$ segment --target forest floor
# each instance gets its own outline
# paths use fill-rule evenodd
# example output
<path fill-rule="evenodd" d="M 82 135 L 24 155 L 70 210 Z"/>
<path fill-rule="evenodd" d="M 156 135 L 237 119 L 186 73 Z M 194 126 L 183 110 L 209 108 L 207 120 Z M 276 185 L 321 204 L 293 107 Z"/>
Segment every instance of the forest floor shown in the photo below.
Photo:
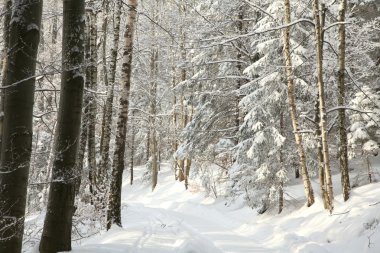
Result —
<path fill-rule="evenodd" d="M 129 175 L 124 175 L 122 212 L 123 228 L 115 227 L 108 231 L 80 241 L 74 245 L 72 253 L 167 253 L 171 252 L 182 253 L 257 253 L 261 252 L 276 253 L 334 253 L 338 252 L 353 253 L 380 252 L 380 183 L 375 183 L 359 187 L 353 189 L 350 200 L 344 203 L 339 192 L 339 178 L 337 174 L 334 178 L 336 188 L 335 207 L 332 215 L 323 209 L 319 196 L 317 183 L 315 179 L 313 185 L 317 195 L 316 202 L 311 208 L 304 207 L 303 187 L 298 183 L 286 188 L 286 207 L 280 215 L 274 210 L 259 216 L 256 211 L 243 205 L 241 200 L 228 205 L 225 200 L 206 197 L 197 185 L 191 185 L 190 189 L 186 192 L 182 183 L 176 182 L 168 164 L 163 164 L 159 177 L 158 187 L 152 193 L 147 183 L 141 183 L 141 178 L 145 169 L 141 166 L 135 169 L 135 184 L 131 186 L 129 182 Z"/>

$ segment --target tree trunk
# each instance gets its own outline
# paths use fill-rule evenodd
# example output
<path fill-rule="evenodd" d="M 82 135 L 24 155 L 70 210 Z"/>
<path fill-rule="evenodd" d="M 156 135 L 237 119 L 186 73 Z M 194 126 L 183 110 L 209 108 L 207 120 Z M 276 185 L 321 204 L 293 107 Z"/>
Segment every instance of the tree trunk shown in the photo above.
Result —
<path fill-rule="evenodd" d="M 317 139 L 317 149 L 318 169 L 318 174 L 320 183 L 320 187 L 321 195 L 325 209 L 328 209 L 328 197 L 326 189 L 326 184 L 324 167 L 323 152 L 321 137 L 321 133 L 320 124 L 316 125 L 315 135 Z M 317 98 L 317 99 L 315 103 L 315 113 L 314 122 L 320 122 L 319 98 L 319 94 L 318 93 Z"/>
<path fill-rule="evenodd" d="M 97 175 L 96 170 L 96 147 L 95 142 L 96 138 L 95 133 L 96 120 L 97 110 L 96 101 L 97 81 L 97 62 L 98 58 L 97 53 L 97 18 L 96 11 L 93 5 L 88 12 L 89 20 L 89 41 L 90 39 L 89 50 L 90 55 L 89 62 L 87 62 L 87 66 L 89 69 L 90 76 L 86 77 L 90 79 L 88 95 L 89 96 L 88 119 L 88 157 L 87 155 L 88 161 L 89 175 L 90 191 L 93 195 L 92 198 L 94 198 L 96 194 L 97 183 L 96 182 Z"/>
<path fill-rule="evenodd" d="M 4 17 L 3 30 L 4 45 L 2 55 L 2 59 L 0 59 L 1 63 L 1 68 L 0 68 L 2 75 L 1 74 L 2 79 L 1 82 L 3 87 L 7 84 L 5 82 L 6 80 L 8 55 L 9 51 L 9 46 L 10 28 L 10 24 L 12 12 L 12 2 L 11 0 L 7 0 L 4 5 L 5 13 Z M 3 123 L 4 117 L 4 92 L 2 89 L 0 92 L 0 146 L 2 142 Z M 1 158 L 1 151 L 0 153 L 0 160 Z"/>
<path fill-rule="evenodd" d="M 179 160 L 178 162 L 177 160 L 178 166 L 178 181 L 181 182 L 185 180 L 185 161 L 183 160 Z M 184 103 L 184 97 L 182 94 L 180 98 L 181 110 L 181 127 L 183 128 L 186 126 L 184 122 L 185 122 L 184 117 L 185 112 Z M 184 76 L 186 79 L 186 71 L 181 70 L 181 80 L 184 80 Z"/>
<path fill-rule="evenodd" d="M 239 130 L 241 123 L 241 118 L 239 105 L 240 101 L 239 89 L 241 88 L 243 84 L 243 80 L 242 78 L 238 78 L 236 82 L 236 90 L 237 92 L 235 104 L 235 128 L 236 126 L 234 141 L 236 146 L 239 142 L 239 137 L 238 139 Z M 238 15 L 237 27 L 238 35 L 243 35 L 244 33 L 244 6 L 245 6 L 242 2 L 239 8 Z M 238 50 L 237 53 L 237 66 L 236 64 L 237 71 L 237 75 L 243 76 L 243 71 L 244 71 L 242 63 L 242 54 L 241 50 Z M 237 48 L 241 49 L 243 45 L 241 39 L 237 41 Z"/>
<path fill-rule="evenodd" d="M 173 93 L 173 112 L 172 117 L 173 133 L 172 148 L 172 152 L 174 155 L 178 148 L 177 123 L 177 98 L 175 93 Z M 175 58 L 174 43 L 172 43 L 171 58 L 171 76 L 172 88 L 174 89 L 176 85 L 176 67 Z M 174 177 L 176 181 L 177 179 L 177 173 L 178 165 L 177 160 L 174 160 L 173 163 L 172 168 L 174 173 Z"/>
<path fill-rule="evenodd" d="M 76 162 L 79 140 L 83 99 L 84 74 L 82 68 L 84 57 L 83 39 L 85 21 L 83 18 L 84 14 L 84 0 L 63 0 L 63 20 L 62 61 L 61 90 L 55 145 L 55 155 L 52 173 L 52 182 L 50 188 L 49 198 L 41 241 L 39 249 L 41 253 L 55 253 L 59 251 L 71 251 L 71 243 L 72 217 L 75 211 L 74 203 L 75 191 L 75 180 L 80 174 L 76 169 Z"/>
<path fill-rule="evenodd" d="M 107 182 L 109 165 L 111 132 L 112 120 L 112 111 L 114 100 L 114 92 L 116 72 L 117 62 L 117 57 L 119 45 L 120 35 L 120 24 L 121 18 L 122 0 L 117 0 L 115 9 L 116 11 L 114 19 L 113 40 L 113 45 L 111 49 L 111 55 L 109 73 L 109 82 L 107 94 L 106 103 L 103 112 L 102 130 L 101 143 L 101 148 L 100 152 L 101 154 L 101 158 L 99 166 L 99 174 L 105 175 L 105 182 Z"/>
<path fill-rule="evenodd" d="M 158 176 L 158 155 L 157 144 L 156 121 L 156 116 L 157 110 L 156 106 L 157 100 L 156 102 L 157 84 L 157 71 L 158 65 L 157 67 L 158 57 L 158 50 L 153 48 L 151 59 L 151 72 L 150 97 L 150 113 L 149 117 L 150 137 L 151 138 L 150 142 L 151 148 L 150 147 L 151 152 L 152 172 L 152 191 L 154 190 L 157 184 Z M 155 34 L 155 32 L 152 33 Z"/>
<path fill-rule="evenodd" d="M 42 1 L 17 0 L 13 3 L 12 10 L 12 14 L 9 33 L 9 41 L 5 66 L 6 74 L 3 81 L 4 90 L 4 113 L 2 135 L 0 171 L 0 233 L 2 237 L 0 240 L 0 252 L 13 253 L 21 253 L 27 192 L 28 176 L 31 156 L 33 128 L 32 126 L 35 83 L 36 60 L 40 36 L 42 8 Z"/>
<path fill-rule="evenodd" d="M 84 159 L 87 145 L 88 131 L 88 105 L 89 103 L 88 98 L 86 93 L 84 100 L 84 107 L 82 120 L 81 125 L 81 131 L 80 135 L 79 148 L 78 155 L 76 163 L 77 171 L 81 173 L 81 172 L 83 172 L 84 163 Z M 83 175 L 81 174 L 81 175 L 77 177 L 75 181 L 75 194 L 77 195 L 79 194 Z"/>
<path fill-rule="evenodd" d="M 102 58 L 103 78 L 104 86 L 108 88 L 108 78 L 107 59 L 107 45 L 108 25 L 109 5 L 109 0 L 103 0 L 102 3 L 102 12 L 103 14 L 102 19 L 103 17 L 102 26 Z"/>
<path fill-rule="evenodd" d="M 178 161 L 179 168 L 178 179 L 180 182 L 185 181 L 185 186 L 187 190 L 188 185 L 187 176 L 187 170 L 190 170 L 191 162 L 191 160 L 186 158 L 186 159 Z M 184 100 L 185 98 L 183 94 L 182 95 L 180 100 L 181 104 L 181 118 L 182 128 L 183 130 L 186 126 L 188 122 L 188 114 L 187 105 L 184 104 Z M 187 56 L 186 51 L 185 45 L 186 41 L 186 34 L 183 28 L 181 26 L 181 32 L 180 30 L 181 38 L 181 42 L 180 46 L 181 58 L 182 64 L 185 64 Z M 187 73 L 186 68 L 182 67 L 180 77 L 180 79 L 182 82 L 186 80 L 187 76 Z M 181 11 L 185 16 L 186 14 L 186 7 L 182 1 L 181 6 Z"/>
<path fill-rule="evenodd" d="M 284 192 L 283 188 L 284 186 L 284 182 L 280 180 L 279 185 L 278 204 L 278 211 L 279 215 L 283 210 L 284 206 Z M 284 115 L 283 110 L 281 107 L 280 118 L 280 134 L 283 136 L 285 136 L 285 132 Z M 282 149 L 280 149 L 279 154 L 280 169 L 283 169 L 285 165 L 284 164 L 284 154 Z"/>
<path fill-rule="evenodd" d="M 321 136 L 323 156 L 325 172 L 326 187 L 328 199 L 328 203 L 327 201 L 329 211 L 332 213 L 333 209 L 333 190 L 331 174 L 330 161 L 328 144 L 327 135 L 326 110 L 325 105 L 325 96 L 323 74 L 323 40 L 322 36 L 323 28 L 321 24 L 319 1 L 315 0 L 313 2 L 314 15 L 315 23 L 316 47 L 317 67 L 317 76 L 318 84 L 319 100 L 320 122 Z M 325 9 L 324 5 L 322 5 L 322 11 Z"/>
<path fill-rule="evenodd" d="M 342 108 L 339 111 L 339 133 L 340 139 L 339 152 L 339 156 L 341 176 L 341 180 L 343 196 L 344 201 L 347 201 L 349 199 L 350 189 L 350 183 L 348 165 L 347 144 L 346 117 L 345 110 L 343 107 L 345 102 L 345 49 L 346 45 L 345 38 L 345 24 L 343 23 L 339 25 L 339 56 L 338 63 L 339 67 L 338 76 L 338 88 L 339 92 L 338 99 L 338 106 Z M 347 0 L 340 0 L 339 15 L 338 22 L 345 22 L 345 17 L 347 4 Z"/>
<path fill-rule="evenodd" d="M 2 83 L 4 86 L 6 70 L 7 63 L 7 59 L 9 47 L 10 28 L 10 24 L 12 13 L 12 0 L 5 0 L 4 3 L 4 9 L 3 14 L 4 12 L 3 32 L 3 38 L 4 44 L 3 46 L 0 64 L 0 69 L 2 72 Z"/>
<path fill-rule="evenodd" d="M 110 229 L 113 224 L 121 227 L 121 198 L 122 176 L 124 168 L 124 160 L 126 139 L 127 123 L 128 119 L 129 99 L 131 83 L 131 77 L 133 49 L 133 42 L 134 38 L 137 8 L 137 0 L 127 0 L 128 14 L 126 23 L 125 42 L 123 55 L 122 76 L 122 82 L 123 84 L 120 99 L 120 109 L 117 124 L 117 133 L 115 139 L 115 148 L 112 167 L 112 176 L 111 180 L 109 198 L 107 218 L 107 229 Z"/>
<path fill-rule="evenodd" d="M 130 185 L 133 185 L 134 175 L 134 162 L 135 144 L 136 127 L 132 122 L 131 142 L 131 152 L 130 169 Z M 135 112 L 135 110 L 132 110 L 132 121 L 134 120 Z"/>
<path fill-rule="evenodd" d="M 85 91 L 84 96 L 83 114 L 81 124 L 81 129 L 79 147 L 77 162 L 77 171 L 82 172 L 84 167 L 84 159 L 86 151 L 90 145 L 88 143 L 89 133 L 90 103 L 90 93 Z M 85 39 L 84 51 L 85 73 L 86 78 L 85 79 L 85 89 L 90 90 L 92 80 L 91 77 L 92 70 L 91 67 L 91 29 L 90 22 L 91 24 L 90 15 L 86 13 Z M 86 176 L 84 172 L 82 176 L 76 177 L 75 188 L 76 195 L 79 194 L 82 181 L 82 177 L 84 178 Z M 91 175 L 90 173 L 88 178 L 90 185 L 91 189 Z M 89 161 L 89 159 L 86 160 Z"/>
<path fill-rule="evenodd" d="M 152 176 L 152 191 L 154 191 L 158 181 L 158 150 L 156 122 L 157 106 L 157 88 L 158 66 L 158 50 L 156 45 L 153 45 L 152 48 L 151 53 L 150 78 L 151 80 L 149 93 L 150 101 L 149 126 L 150 128 L 151 138 L 150 142 L 151 148 Z M 159 6 L 157 0 L 152 12 L 152 16 L 155 22 L 159 23 L 158 14 Z M 152 32 L 151 30 L 153 40 L 157 40 L 155 25 L 157 24 L 152 23 Z"/>
<path fill-rule="evenodd" d="M 288 90 L 288 101 L 293 130 L 295 138 L 298 153 L 300 161 L 300 165 L 301 173 L 304 185 L 304 190 L 306 195 L 307 201 L 307 206 L 311 206 L 314 202 L 314 195 L 309 176 L 307 168 L 306 161 L 305 153 L 301 134 L 299 132 L 299 128 L 297 116 L 295 96 L 295 92 L 293 70 L 291 55 L 290 44 L 290 27 L 286 27 L 283 31 L 284 45 L 284 55 L 286 70 Z M 284 0 L 285 10 L 285 24 L 289 24 L 291 22 L 290 11 L 290 5 L 289 0 Z"/>

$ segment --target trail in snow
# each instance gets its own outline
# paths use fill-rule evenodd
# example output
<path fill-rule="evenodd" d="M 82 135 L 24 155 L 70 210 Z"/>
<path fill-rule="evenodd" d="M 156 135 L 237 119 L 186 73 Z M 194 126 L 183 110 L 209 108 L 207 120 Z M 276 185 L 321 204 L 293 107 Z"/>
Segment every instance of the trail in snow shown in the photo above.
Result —
<path fill-rule="evenodd" d="M 375 204 L 380 201 L 380 184 L 377 183 L 354 189 L 350 201 L 343 203 L 341 195 L 336 195 L 334 216 L 325 211 L 319 198 L 313 206 L 308 208 L 303 205 L 305 201 L 301 182 L 286 188 L 287 195 L 286 208 L 282 214 L 270 213 L 262 215 L 257 215 L 256 211 L 246 207 L 239 201 L 228 207 L 223 199 L 217 200 L 205 197 L 201 190 L 193 184 L 193 190 L 186 191 L 182 183 L 176 182 L 168 164 L 164 164 L 159 175 L 159 184 L 155 191 L 151 192 L 149 186 L 139 181 L 144 170 L 141 166 L 135 170 L 136 179 L 133 186 L 129 185 L 128 173 L 125 173 L 122 197 L 122 212 L 123 228 L 114 227 L 109 231 L 81 241 L 81 245 L 74 246 L 72 253 L 209 253 L 334 253 L 338 252 L 353 253 L 380 253 L 380 204 Z M 334 178 L 334 185 L 339 188 L 339 177 L 337 174 Z M 317 195 L 318 186 L 316 180 L 313 185 Z"/>
<path fill-rule="evenodd" d="M 168 252 L 189 253 L 212 253 L 235 252 L 243 253 L 262 252 L 272 252 L 260 247 L 260 243 L 251 238 L 235 232 L 231 226 L 234 222 L 217 211 L 209 208 L 213 200 L 205 198 L 199 193 L 186 192 L 183 184 L 174 181 L 169 166 L 163 166 L 160 174 L 161 184 L 152 194 L 147 185 L 141 185 L 139 178 L 144 168 L 136 171 L 137 177 L 135 185 L 131 186 L 126 183 L 123 186 L 123 229 L 115 227 L 110 231 L 99 238 L 89 239 L 84 246 L 75 247 L 73 253 L 101 252 L 146 253 L 164 253 Z M 237 227 L 240 222 L 234 223 Z M 128 182 L 127 177 L 123 182 Z"/>

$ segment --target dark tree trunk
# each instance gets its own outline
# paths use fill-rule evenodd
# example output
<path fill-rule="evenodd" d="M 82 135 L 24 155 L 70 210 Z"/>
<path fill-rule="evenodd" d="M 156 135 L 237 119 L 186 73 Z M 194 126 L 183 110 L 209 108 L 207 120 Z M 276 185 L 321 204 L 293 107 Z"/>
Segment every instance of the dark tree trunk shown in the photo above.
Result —
<path fill-rule="evenodd" d="M 47 209 L 41 241 L 39 249 L 41 253 L 55 253 L 59 251 L 71 251 L 71 244 L 72 217 L 75 211 L 74 203 L 75 191 L 75 179 L 81 173 L 76 170 L 76 162 L 79 140 L 83 99 L 84 80 L 82 67 L 84 59 L 84 40 L 83 36 L 84 32 L 84 0 L 63 0 L 63 25 L 62 58 L 61 93 L 57 124 L 55 147 L 55 155 L 52 173 L 52 178 Z"/>
<path fill-rule="evenodd" d="M 2 52 L 1 66 L 0 71 L 1 69 L 2 75 L 2 86 L 6 86 L 5 85 L 7 70 L 7 65 L 8 55 L 9 45 L 10 27 L 10 23 L 12 11 L 12 0 L 7 0 L 4 5 L 5 13 L 4 17 L 3 30 L 4 46 Z M 2 138 L 2 134 L 4 115 L 4 101 L 3 92 L 1 89 L 0 94 L 0 146 L 1 144 Z M 0 154 L 0 160 L 1 158 L 1 152 Z"/>
<path fill-rule="evenodd" d="M 0 252 L 13 253 L 17 253 L 21 252 L 27 191 L 28 175 L 29 170 L 32 145 L 32 131 L 33 107 L 34 97 L 36 60 L 40 36 L 42 8 L 42 1 L 17 0 L 13 3 L 12 10 L 12 18 L 14 21 L 10 23 L 9 44 L 9 49 L 7 53 L 6 67 L 6 75 L 3 83 L 5 87 L 4 92 L 4 116 L 3 120 L 0 173 Z"/>

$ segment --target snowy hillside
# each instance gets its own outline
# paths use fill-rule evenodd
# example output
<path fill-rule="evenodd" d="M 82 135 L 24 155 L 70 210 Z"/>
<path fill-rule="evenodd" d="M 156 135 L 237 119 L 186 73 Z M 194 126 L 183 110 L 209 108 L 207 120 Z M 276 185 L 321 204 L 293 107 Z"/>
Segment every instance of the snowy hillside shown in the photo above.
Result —
<path fill-rule="evenodd" d="M 303 194 L 301 185 L 295 185 L 286 189 L 287 195 L 293 197 L 287 201 L 287 206 L 282 214 L 278 215 L 273 213 L 259 215 L 253 210 L 237 203 L 226 207 L 226 201 L 207 198 L 194 186 L 186 192 L 182 183 L 174 182 L 172 173 L 168 165 L 164 164 L 159 175 L 159 185 L 153 193 L 140 180 L 144 167 L 137 168 L 135 185 L 130 187 L 126 172 L 124 174 L 123 201 L 123 229 L 115 227 L 109 231 L 82 241 L 80 245 L 74 246 L 73 253 L 165 253 L 169 252 L 184 253 L 251 253 L 255 252 L 282 253 L 290 252 L 299 253 L 333 253 L 340 252 L 351 253 L 380 252 L 380 183 L 371 184 L 353 190 L 352 197 L 347 203 L 343 204 L 339 194 L 335 199 L 335 210 L 332 216 L 325 211 L 319 199 L 316 204 L 309 208 L 301 206 L 303 201 Z"/>

